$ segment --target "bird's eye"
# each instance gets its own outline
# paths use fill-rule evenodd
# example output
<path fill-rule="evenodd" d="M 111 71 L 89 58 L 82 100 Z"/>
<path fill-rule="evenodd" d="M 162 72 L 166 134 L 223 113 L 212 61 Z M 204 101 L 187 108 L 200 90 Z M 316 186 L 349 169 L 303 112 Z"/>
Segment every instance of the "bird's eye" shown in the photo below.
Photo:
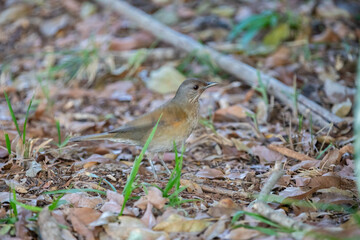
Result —
<path fill-rule="evenodd" d="M 193 88 L 195 90 L 196 90 L 200 87 L 198 85 L 194 85 Z"/>

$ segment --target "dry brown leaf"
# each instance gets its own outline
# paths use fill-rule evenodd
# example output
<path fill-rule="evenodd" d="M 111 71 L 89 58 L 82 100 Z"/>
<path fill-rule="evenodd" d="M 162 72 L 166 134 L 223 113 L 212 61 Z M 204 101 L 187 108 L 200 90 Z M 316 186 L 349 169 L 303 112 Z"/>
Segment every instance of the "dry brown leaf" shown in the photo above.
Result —
<path fill-rule="evenodd" d="M 209 220 L 203 219 L 187 219 L 181 216 L 176 214 L 172 214 L 164 221 L 157 224 L 157 225 L 152 229 L 156 231 L 175 232 L 192 232 L 192 233 L 204 231 L 203 230 L 212 224 Z"/>
<path fill-rule="evenodd" d="M 8 151 L 4 148 L 3 149 L 0 145 L 0 158 L 2 159 L 8 157 L 9 155 Z"/>
<path fill-rule="evenodd" d="M 68 218 L 71 222 L 74 229 L 79 235 L 84 236 L 86 240 L 95 240 L 95 237 L 92 229 L 88 227 L 89 224 L 99 218 L 101 214 L 96 210 L 92 208 L 88 208 L 87 207 L 83 208 L 75 208 L 69 209 L 69 213 Z"/>
<path fill-rule="evenodd" d="M 293 158 L 301 161 L 310 160 L 315 160 L 313 158 L 301 153 L 293 151 L 293 150 L 280 146 L 272 144 L 267 146 L 269 147 L 268 148 L 281 154 L 285 156 Z"/>
<path fill-rule="evenodd" d="M 68 229 L 62 228 L 56 220 L 51 214 L 49 210 L 45 207 L 40 213 L 38 218 L 38 222 L 37 223 L 39 227 L 39 231 L 42 238 L 45 239 L 61 240 L 65 239 L 74 240 L 76 239 L 71 233 Z"/>
<path fill-rule="evenodd" d="M 235 105 L 225 108 L 223 108 L 216 110 L 214 114 L 213 121 L 218 122 L 225 122 L 230 121 L 235 122 L 242 121 L 247 118 L 246 112 L 251 112 L 251 111 L 245 108 L 240 105 Z"/>
<path fill-rule="evenodd" d="M 339 150 L 341 155 L 345 154 L 346 153 L 354 154 L 354 149 L 353 145 L 349 144 L 344 146 Z"/>
<path fill-rule="evenodd" d="M 148 193 L 146 196 L 142 196 L 139 200 L 134 203 L 134 206 L 138 207 L 144 210 L 148 205 L 148 203 L 151 203 L 154 207 L 158 209 L 162 209 L 167 201 L 167 199 L 162 196 L 162 193 L 158 188 L 154 187 L 149 187 L 148 189 Z"/>
<path fill-rule="evenodd" d="M 119 51 L 130 50 L 144 47 L 148 47 L 152 44 L 154 40 L 153 36 L 147 33 L 143 32 L 139 32 L 124 38 L 113 38 L 111 41 L 109 46 L 109 50 L 115 51 Z"/>
<path fill-rule="evenodd" d="M 220 178 L 224 178 L 224 175 L 222 171 L 216 169 L 204 168 L 206 169 L 202 169 L 196 173 L 196 176 L 199 177 L 213 179 Z"/>
<path fill-rule="evenodd" d="M 149 227 L 150 229 L 156 225 L 156 220 L 152 212 L 153 207 L 151 203 L 148 202 L 146 210 L 142 218 L 141 219 L 145 225 Z"/>
<path fill-rule="evenodd" d="M 215 223 L 207 228 L 207 229 L 202 236 L 204 239 L 208 240 L 216 238 L 219 238 L 220 234 L 222 234 L 226 229 L 226 223 L 231 219 L 227 218 L 229 217 L 225 215 L 223 216 L 221 216 L 219 220 Z"/>
<path fill-rule="evenodd" d="M 279 196 L 286 198 L 290 198 L 300 200 L 306 198 L 310 196 L 315 192 L 317 191 L 317 188 L 316 188 L 305 190 L 299 187 L 287 187 L 287 188 L 280 192 L 279 191 Z"/>
<path fill-rule="evenodd" d="M 330 187 L 332 188 L 322 189 L 318 190 L 317 193 L 322 193 L 318 195 L 319 201 L 320 202 L 324 203 L 337 204 L 346 204 L 353 205 L 357 203 L 354 201 L 354 197 L 356 197 L 356 194 L 349 190 L 345 190 L 334 187 Z"/>
<path fill-rule="evenodd" d="M 300 169 L 305 169 L 316 168 L 320 166 L 320 161 L 318 160 L 306 160 L 304 161 L 303 161 L 295 165 L 294 165 L 289 169 L 292 171 L 296 171 Z"/>
<path fill-rule="evenodd" d="M 14 189 L 16 192 L 21 193 L 26 193 L 28 192 L 27 188 L 15 180 L 5 180 L 6 185 L 9 186 L 10 189 Z"/>
<path fill-rule="evenodd" d="M 321 161 L 319 166 L 322 170 L 324 168 L 328 168 L 332 165 L 336 165 L 339 164 L 340 160 L 342 155 L 341 155 L 339 150 L 338 149 L 334 149 L 330 151 L 329 151 Z"/>
<path fill-rule="evenodd" d="M 253 239 L 261 234 L 259 231 L 245 228 L 237 228 L 233 230 L 224 238 L 228 239 L 233 240 L 244 240 Z"/>
<path fill-rule="evenodd" d="M 339 42 L 340 40 L 339 36 L 331 29 L 333 28 L 327 27 L 326 30 L 319 34 L 312 37 L 311 41 L 317 43 L 330 43 Z"/>
<path fill-rule="evenodd" d="M 203 193 L 202 188 L 196 183 L 190 180 L 182 179 L 180 179 L 181 186 L 185 186 L 187 187 L 187 191 L 191 193 L 193 192 L 198 195 L 204 194 Z"/>
<path fill-rule="evenodd" d="M 266 58 L 265 65 L 268 69 L 269 68 L 286 65 L 287 64 L 290 62 L 290 56 L 291 52 L 289 48 L 288 47 L 284 47 L 282 46 L 275 52 L 268 57 Z"/>
<path fill-rule="evenodd" d="M 85 207 L 90 208 L 94 208 L 99 204 L 103 202 L 103 201 L 100 197 L 96 197 L 90 196 L 86 193 L 84 192 L 80 192 L 78 193 L 72 193 L 64 195 L 62 199 L 67 201 L 75 207 L 78 208 L 83 208 Z"/>
<path fill-rule="evenodd" d="M 102 206 L 100 210 L 103 212 L 109 211 L 112 212 L 120 212 L 124 201 L 124 199 L 123 195 L 113 191 L 109 190 L 107 190 L 107 199 L 108 201 Z"/>
<path fill-rule="evenodd" d="M 82 164 L 84 169 L 85 167 L 85 169 L 97 164 L 102 163 L 106 163 L 113 162 L 113 161 L 105 156 L 96 154 L 94 154 L 85 160 L 80 162 L 76 162 L 75 165 L 76 166 L 82 166 Z"/>
<path fill-rule="evenodd" d="M 263 146 L 255 146 L 253 147 L 252 148 L 252 152 L 254 155 L 259 157 L 261 162 L 264 163 L 272 162 L 281 161 L 284 159 L 285 159 L 283 155 L 278 153 L 278 152 L 271 150 L 267 147 Z"/>
<path fill-rule="evenodd" d="M 215 217 L 220 217 L 225 215 L 229 216 L 233 216 L 237 211 L 241 210 L 241 207 L 240 207 L 229 198 L 227 198 L 219 201 L 219 203 L 215 206 L 209 208 L 208 213 L 210 216 Z"/>
<path fill-rule="evenodd" d="M 326 175 L 320 176 L 312 177 L 307 185 L 308 186 L 312 188 L 315 188 L 320 189 L 334 187 L 342 189 L 351 189 L 355 186 L 354 182 L 350 181 L 346 181 L 344 178 L 344 180 L 338 176 L 330 175 L 324 174 Z"/>

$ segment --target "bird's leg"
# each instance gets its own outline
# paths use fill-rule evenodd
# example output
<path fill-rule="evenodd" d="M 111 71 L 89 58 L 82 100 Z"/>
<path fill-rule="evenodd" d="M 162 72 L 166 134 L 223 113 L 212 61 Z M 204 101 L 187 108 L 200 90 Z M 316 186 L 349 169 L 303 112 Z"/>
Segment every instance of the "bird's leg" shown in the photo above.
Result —
<path fill-rule="evenodd" d="M 151 166 L 154 176 L 155 179 L 158 179 L 158 177 L 156 173 L 156 171 L 152 160 L 153 160 L 155 156 L 156 155 L 152 153 L 148 153 L 148 160 Z"/>
<path fill-rule="evenodd" d="M 167 166 L 163 159 L 164 159 L 164 153 L 162 152 L 163 153 L 159 153 L 158 156 L 167 173 L 170 175 L 171 175 L 171 172 Z"/>

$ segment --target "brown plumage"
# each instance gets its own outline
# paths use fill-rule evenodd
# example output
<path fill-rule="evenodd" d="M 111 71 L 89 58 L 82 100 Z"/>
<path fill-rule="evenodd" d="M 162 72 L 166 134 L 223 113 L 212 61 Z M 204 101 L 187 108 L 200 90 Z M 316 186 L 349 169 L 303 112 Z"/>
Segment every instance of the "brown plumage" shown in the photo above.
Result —
<path fill-rule="evenodd" d="M 173 99 L 156 109 L 131 121 L 116 129 L 103 133 L 71 138 L 70 141 L 108 140 L 116 142 L 120 142 L 133 145 L 143 146 L 148 138 L 150 133 L 158 120 L 162 113 L 162 116 L 154 136 L 148 148 L 149 156 L 149 161 L 152 167 L 153 167 L 152 159 L 155 153 L 161 153 L 172 150 L 174 141 L 179 148 L 190 135 L 198 123 L 199 113 L 199 104 L 198 100 L 202 93 L 208 88 L 217 84 L 218 83 L 208 82 L 196 79 L 188 79 L 181 84 Z M 162 155 L 160 159 L 163 164 Z M 167 170 L 166 164 L 164 165 Z"/>

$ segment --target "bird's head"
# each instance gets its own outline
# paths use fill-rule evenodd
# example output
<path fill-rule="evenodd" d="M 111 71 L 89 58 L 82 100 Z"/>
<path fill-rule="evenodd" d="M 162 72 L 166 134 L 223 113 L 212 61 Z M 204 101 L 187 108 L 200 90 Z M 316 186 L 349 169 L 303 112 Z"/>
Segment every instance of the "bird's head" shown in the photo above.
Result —
<path fill-rule="evenodd" d="M 178 89 L 174 98 L 181 101 L 185 101 L 187 102 L 194 103 L 198 100 L 201 95 L 207 88 L 217 85 L 219 83 L 213 82 L 207 82 L 202 80 L 191 78 L 193 79 L 188 79 L 183 82 Z"/>

